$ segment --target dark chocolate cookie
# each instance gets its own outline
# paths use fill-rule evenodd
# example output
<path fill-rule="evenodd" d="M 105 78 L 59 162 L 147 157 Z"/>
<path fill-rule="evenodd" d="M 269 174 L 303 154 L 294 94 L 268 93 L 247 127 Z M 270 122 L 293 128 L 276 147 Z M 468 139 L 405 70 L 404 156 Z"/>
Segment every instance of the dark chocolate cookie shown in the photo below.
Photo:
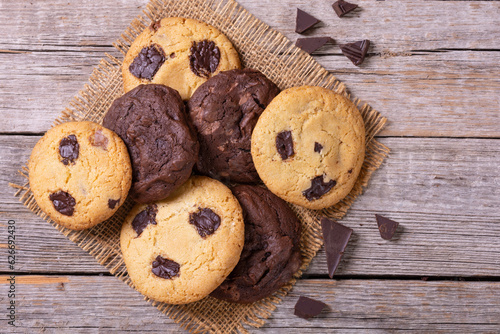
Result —
<path fill-rule="evenodd" d="M 233 193 L 239 201 L 243 210 L 245 226 L 245 244 L 239 261 L 235 268 L 228 277 L 211 295 L 214 297 L 232 302 L 243 303 L 251 303 L 271 295 L 289 281 L 301 265 L 300 244 L 300 236 L 301 226 L 297 217 L 285 202 L 266 189 L 257 186 L 241 185 L 232 189 Z"/>
<path fill-rule="evenodd" d="M 116 132 L 123 140 L 127 146 L 131 157 L 133 172 L 131 195 L 134 200 L 141 203 L 153 202 L 167 197 L 188 179 L 197 160 L 199 147 L 195 135 L 189 126 L 184 104 L 177 91 L 164 85 L 151 84 L 149 85 L 140 85 L 113 102 L 103 121 L 104 126 Z"/>
<path fill-rule="evenodd" d="M 260 180 L 252 161 L 250 150 L 251 146 L 250 141 L 253 129 L 260 115 L 270 102 L 279 92 L 278 87 L 258 71 L 250 69 L 224 71 L 211 78 L 197 89 L 188 103 L 189 114 L 194 125 L 198 132 L 198 137 L 200 144 L 200 157 L 197 168 L 200 173 L 216 178 L 234 182 L 253 183 Z"/>

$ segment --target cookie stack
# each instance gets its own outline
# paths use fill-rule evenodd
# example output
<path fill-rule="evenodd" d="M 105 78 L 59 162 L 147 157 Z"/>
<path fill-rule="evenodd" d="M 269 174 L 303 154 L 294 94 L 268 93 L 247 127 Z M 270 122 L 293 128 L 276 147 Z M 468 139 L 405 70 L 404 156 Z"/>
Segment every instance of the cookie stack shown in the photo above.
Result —
<path fill-rule="evenodd" d="M 197 301 L 209 295 L 232 302 L 251 303 L 269 296 L 289 281 L 301 266 L 300 245 L 300 222 L 287 202 L 313 209 L 328 208 L 341 200 L 352 190 L 364 159 L 365 137 L 363 121 L 354 104 L 344 97 L 324 88 L 307 86 L 291 88 L 280 92 L 277 86 L 256 69 L 242 69 L 238 54 L 228 38 L 215 28 L 199 21 L 182 18 L 165 18 L 151 24 L 132 44 L 124 60 L 122 70 L 125 94 L 114 101 L 103 120 L 103 126 L 89 122 L 68 122 L 52 128 L 35 146 L 29 161 L 30 186 L 41 209 L 56 222 L 68 228 L 79 230 L 92 227 L 112 216 L 128 196 L 136 203 L 123 223 L 120 240 L 122 253 L 129 275 L 137 290 L 152 299 L 166 303 L 181 304 Z"/>

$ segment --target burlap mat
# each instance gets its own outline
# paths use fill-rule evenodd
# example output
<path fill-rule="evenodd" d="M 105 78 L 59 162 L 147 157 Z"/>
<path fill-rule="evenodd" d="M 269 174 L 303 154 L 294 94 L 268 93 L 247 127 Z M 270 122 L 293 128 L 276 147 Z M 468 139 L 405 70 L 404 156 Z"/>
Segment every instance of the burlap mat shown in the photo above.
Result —
<path fill-rule="evenodd" d="M 154 20 L 169 16 L 178 16 L 192 18 L 204 21 L 216 27 L 229 37 L 239 52 L 244 66 L 260 70 L 282 89 L 303 85 L 315 85 L 325 87 L 347 96 L 345 86 L 307 54 L 294 46 L 288 39 L 253 16 L 233 0 L 151 0 L 142 16 L 136 19 L 114 45 L 124 54 L 137 35 Z M 244 324 L 260 328 L 308 265 L 322 245 L 321 232 L 318 217 L 324 215 L 337 219 L 342 218 L 354 200 L 366 185 L 373 171 L 379 167 L 390 150 L 372 138 L 384 127 L 386 119 L 377 112 L 355 100 L 363 116 L 366 128 L 367 154 L 359 177 L 349 196 L 333 207 L 320 212 L 294 207 L 303 225 L 301 244 L 303 263 L 301 269 L 289 283 L 271 297 L 250 305 L 238 305 L 225 302 L 209 297 L 195 303 L 178 306 L 159 303 L 146 299 L 184 328 L 192 332 L 228 333 L 247 332 Z M 49 219 L 38 207 L 27 183 L 23 185 L 11 185 L 19 189 L 16 194 L 29 209 L 49 222 L 68 238 L 93 256 L 114 275 L 132 287 L 120 250 L 119 239 L 121 224 L 133 204 L 129 201 L 107 222 L 85 231 L 73 231 L 60 226 Z M 90 82 L 69 104 L 54 124 L 73 120 L 88 120 L 100 123 L 113 100 L 122 94 L 121 61 L 113 56 L 107 55 L 94 70 L 90 78 Z M 20 172 L 28 180 L 28 170 L 24 165 Z"/>

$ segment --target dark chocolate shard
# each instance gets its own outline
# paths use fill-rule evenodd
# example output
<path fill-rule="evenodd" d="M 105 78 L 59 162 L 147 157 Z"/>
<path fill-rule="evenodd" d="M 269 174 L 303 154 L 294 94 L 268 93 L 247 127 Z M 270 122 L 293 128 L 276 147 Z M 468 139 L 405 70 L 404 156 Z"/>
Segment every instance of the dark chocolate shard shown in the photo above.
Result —
<path fill-rule="evenodd" d="M 300 48 L 306 52 L 310 54 L 317 50 L 323 46 L 328 43 L 334 43 L 333 39 L 329 37 L 311 37 L 307 38 L 301 38 L 297 39 L 296 44 L 296 46 Z"/>
<path fill-rule="evenodd" d="M 332 6 L 335 12 L 338 16 L 339 17 L 343 17 L 343 16 L 357 8 L 359 6 L 356 4 L 354 4 L 341 0 L 335 2 Z"/>
<path fill-rule="evenodd" d="M 302 10 L 297 8 L 296 26 L 295 31 L 300 34 L 301 34 L 308 30 L 321 21 L 317 19 L 311 15 Z"/>
<path fill-rule="evenodd" d="M 303 191 L 303 195 L 305 196 L 307 200 L 311 201 L 316 200 L 320 198 L 327 193 L 336 185 L 336 181 L 333 179 L 325 183 L 324 180 L 324 175 L 319 175 L 321 176 L 317 176 L 311 180 L 311 187 Z"/>
<path fill-rule="evenodd" d="M 60 140 L 59 146 L 59 155 L 63 158 L 61 162 L 65 165 L 75 162 L 79 155 L 79 144 L 76 135 L 70 135 Z"/>
<path fill-rule="evenodd" d="M 108 140 L 108 138 L 101 132 L 103 131 L 99 129 L 97 130 L 96 130 L 94 134 L 89 137 L 89 140 L 92 146 L 99 147 L 100 147 L 104 150 L 107 150 Z"/>
<path fill-rule="evenodd" d="M 68 192 L 63 191 L 59 191 L 51 194 L 50 193 L 49 198 L 52 202 L 55 209 L 56 210 L 62 214 L 68 216 L 72 216 L 74 212 L 74 210 L 76 203 L 75 198 L 71 196 Z"/>
<path fill-rule="evenodd" d="M 369 40 L 356 41 L 357 42 L 340 45 L 340 49 L 345 56 L 352 61 L 354 65 L 358 65 L 362 64 L 368 51 L 370 44 Z"/>
<path fill-rule="evenodd" d="M 159 69 L 165 61 L 165 55 L 163 50 L 158 44 L 153 44 L 153 45 L 145 47 L 141 50 L 139 54 L 133 61 L 129 67 L 131 74 L 140 79 L 146 79 L 151 81 Z"/>
<path fill-rule="evenodd" d="M 220 50 L 213 41 L 204 40 L 199 42 L 193 42 L 193 43 L 190 49 L 190 53 L 189 57 L 190 63 L 190 68 L 192 72 L 196 75 L 200 77 L 209 78 L 211 74 L 217 70 L 219 64 L 220 58 Z"/>
<path fill-rule="evenodd" d="M 295 308 L 294 315 L 295 315 L 304 319 L 308 319 L 315 316 L 319 315 L 326 306 L 327 308 L 327 304 L 317 300 L 302 296 L 300 296 L 296 304 L 294 310 Z"/>
<path fill-rule="evenodd" d="M 189 219 L 189 223 L 195 226 L 198 233 L 202 238 L 206 237 L 213 234 L 217 230 L 220 225 L 221 221 L 220 216 L 213 211 L 209 208 L 199 208 L 198 207 L 199 211 L 194 213 L 190 213 Z"/>
<path fill-rule="evenodd" d="M 316 142 L 315 141 L 314 151 L 318 153 L 320 153 L 323 148 L 323 147 L 320 143 Z"/>
<path fill-rule="evenodd" d="M 114 209 L 116 206 L 120 201 L 120 199 L 116 200 L 110 199 L 108 201 L 108 206 L 110 209 Z"/>
<path fill-rule="evenodd" d="M 276 148 L 282 159 L 282 160 L 286 160 L 287 159 L 294 154 L 293 140 L 292 136 L 291 131 L 281 131 L 276 137 Z"/>
<path fill-rule="evenodd" d="M 158 255 L 152 263 L 152 270 L 153 274 L 161 278 L 167 279 L 171 279 L 179 276 L 180 266 L 177 262 L 162 257 L 162 256 Z"/>
<path fill-rule="evenodd" d="M 342 225 L 325 217 L 321 219 L 321 224 L 327 260 L 328 271 L 330 278 L 332 278 L 340 262 L 341 258 L 344 253 L 347 244 L 352 234 L 353 230 L 343 225 Z"/>
<path fill-rule="evenodd" d="M 398 226 L 399 226 L 399 223 L 385 217 L 375 214 L 378 226 L 379 231 L 382 238 L 386 240 L 391 240 L 394 235 Z"/>
<path fill-rule="evenodd" d="M 147 206 L 145 210 L 141 211 L 140 213 L 136 215 L 132 222 L 132 227 L 136 232 L 138 238 L 149 224 L 155 225 L 157 224 L 156 220 L 156 216 L 158 209 L 156 204 L 152 204 Z"/>
<path fill-rule="evenodd" d="M 157 21 L 151 23 L 150 28 L 152 30 L 155 32 L 158 31 L 158 30 L 161 26 L 161 20 L 157 20 Z"/>

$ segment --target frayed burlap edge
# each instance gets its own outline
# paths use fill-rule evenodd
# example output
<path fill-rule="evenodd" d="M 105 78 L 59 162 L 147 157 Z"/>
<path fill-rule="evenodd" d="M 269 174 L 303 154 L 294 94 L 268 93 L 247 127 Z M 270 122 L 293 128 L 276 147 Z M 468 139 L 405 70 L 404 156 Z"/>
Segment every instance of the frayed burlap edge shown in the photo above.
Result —
<path fill-rule="evenodd" d="M 113 45 L 125 55 L 129 46 L 139 33 L 153 21 L 168 16 L 178 16 L 192 18 L 204 21 L 216 27 L 229 37 L 239 52 L 244 66 L 260 70 L 282 89 L 303 85 L 315 85 L 331 89 L 350 98 L 343 84 L 316 62 L 312 57 L 296 47 L 288 39 L 253 16 L 233 0 L 151 0 L 144 12 L 144 16 L 139 16 Z M 198 302 L 185 305 L 170 305 L 146 299 L 190 332 L 230 333 L 247 332 L 245 325 L 261 327 L 307 267 L 322 245 L 322 239 L 319 218 L 323 214 L 335 219 L 342 218 L 355 199 L 367 185 L 372 173 L 380 166 L 389 151 L 387 147 L 372 138 L 384 127 L 386 119 L 366 104 L 354 99 L 363 117 L 366 129 L 366 156 L 361 172 L 353 189 L 345 199 L 333 207 L 317 212 L 296 206 L 292 206 L 302 222 L 303 230 L 301 241 L 303 264 L 292 280 L 271 297 L 249 305 L 232 304 L 208 297 Z M 133 288 L 120 252 L 119 233 L 122 223 L 133 203 L 128 200 L 111 219 L 91 229 L 83 231 L 72 231 L 53 222 L 38 208 L 27 182 L 23 185 L 10 184 L 18 190 L 15 195 L 20 197 L 20 201 L 32 211 L 50 223 L 63 234 L 93 256 L 114 275 Z M 108 54 L 94 70 L 87 85 L 69 104 L 54 124 L 70 121 L 88 120 L 100 123 L 113 100 L 122 94 L 121 61 Z M 28 170 L 24 165 L 19 172 L 28 181 Z"/>

